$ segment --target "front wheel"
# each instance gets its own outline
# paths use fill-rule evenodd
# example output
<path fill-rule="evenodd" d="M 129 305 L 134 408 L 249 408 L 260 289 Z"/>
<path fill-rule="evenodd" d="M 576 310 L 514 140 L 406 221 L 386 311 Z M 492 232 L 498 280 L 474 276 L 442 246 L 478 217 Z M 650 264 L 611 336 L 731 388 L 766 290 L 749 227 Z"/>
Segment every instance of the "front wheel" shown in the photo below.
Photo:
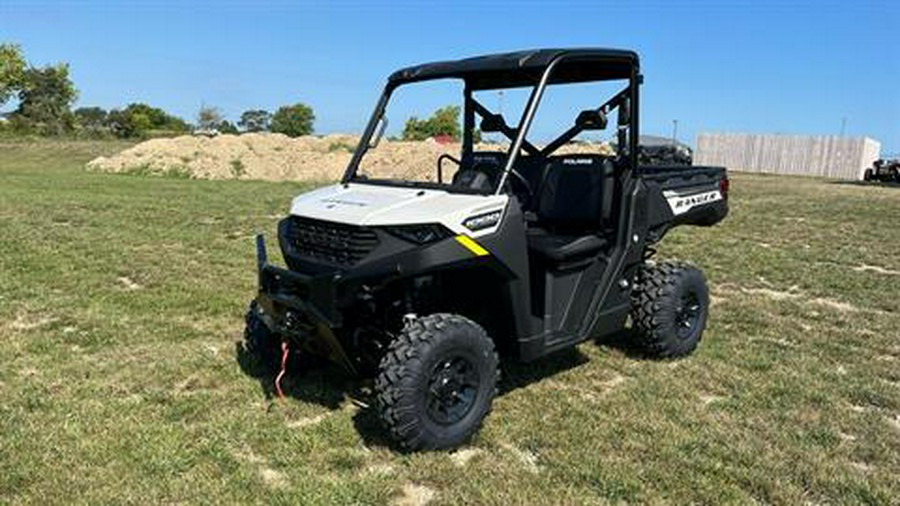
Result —
<path fill-rule="evenodd" d="M 379 417 L 393 439 L 407 450 L 430 450 L 454 448 L 466 442 L 479 428 L 484 418 L 490 410 L 498 382 L 498 360 L 493 343 L 481 327 L 465 317 L 451 314 L 434 314 L 410 321 L 390 344 L 388 351 L 381 362 L 375 384 L 377 409 Z"/>
<path fill-rule="evenodd" d="M 647 265 L 640 270 L 632 295 L 632 317 L 634 330 L 638 341 L 646 353 L 654 357 L 669 358 L 684 356 L 692 352 L 696 347 L 702 335 L 707 320 L 709 303 L 709 295 L 705 277 L 701 270 L 688 264 L 679 262 L 663 262 L 655 265 Z"/>

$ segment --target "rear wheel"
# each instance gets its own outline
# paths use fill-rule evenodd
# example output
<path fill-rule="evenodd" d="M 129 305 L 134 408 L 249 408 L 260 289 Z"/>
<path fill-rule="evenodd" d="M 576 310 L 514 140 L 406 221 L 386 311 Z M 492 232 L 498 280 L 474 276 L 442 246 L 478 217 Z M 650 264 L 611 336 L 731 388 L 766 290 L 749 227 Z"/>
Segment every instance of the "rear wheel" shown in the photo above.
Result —
<path fill-rule="evenodd" d="M 481 327 L 465 317 L 449 314 L 435 314 L 410 321 L 391 343 L 387 353 L 381 362 L 375 385 L 378 415 L 393 439 L 407 450 L 425 450 L 453 448 L 466 442 L 478 429 L 490 409 L 498 381 L 498 360 L 493 343 Z"/>
<path fill-rule="evenodd" d="M 632 316 L 635 333 L 638 340 L 645 352 L 654 357 L 667 358 L 687 355 L 695 349 L 702 335 L 707 319 L 709 303 L 709 296 L 706 281 L 702 271 L 688 264 L 677 262 L 665 262 L 646 266 L 639 272 L 632 298 Z"/>

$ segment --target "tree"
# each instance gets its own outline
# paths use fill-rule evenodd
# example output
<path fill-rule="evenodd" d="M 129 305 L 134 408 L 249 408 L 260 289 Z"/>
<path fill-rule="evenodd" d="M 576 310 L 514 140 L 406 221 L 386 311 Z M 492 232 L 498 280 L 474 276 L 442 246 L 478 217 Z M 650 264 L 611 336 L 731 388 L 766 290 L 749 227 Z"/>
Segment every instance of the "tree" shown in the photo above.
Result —
<path fill-rule="evenodd" d="M 33 129 L 44 134 L 60 134 L 71 129 L 74 125 L 74 118 L 70 109 L 77 97 L 77 91 L 69 76 L 69 68 L 67 64 L 62 63 L 57 65 L 49 65 L 42 68 L 30 67 L 24 71 L 24 81 L 18 96 L 20 102 L 18 109 L 14 112 L 15 120 L 29 129 Z"/>
<path fill-rule="evenodd" d="M 123 110 L 114 109 L 108 113 L 107 119 L 108 125 L 111 129 L 118 137 L 127 138 L 131 138 L 143 136 L 151 127 L 150 119 L 148 114 L 142 109 L 150 107 L 143 104 L 131 104 Z"/>
<path fill-rule="evenodd" d="M 224 117 L 219 108 L 204 105 L 200 109 L 197 116 L 198 124 L 198 128 L 205 130 L 211 130 L 216 129 L 218 125 L 224 121 Z"/>
<path fill-rule="evenodd" d="M 163 110 L 141 103 L 132 103 L 123 109 L 109 111 L 107 118 L 107 125 L 117 136 L 125 138 L 141 137 L 148 134 L 152 130 L 168 133 L 183 133 L 189 130 L 187 123 L 182 119 L 169 114 Z"/>
<path fill-rule="evenodd" d="M 100 107 L 82 107 L 75 110 L 74 114 L 77 122 L 80 126 L 88 128 L 102 128 L 107 126 L 107 122 L 108 112 L 104 109 Z"/>
<path fill-rule="evenodd" d="M 313 131 L 313 125 L 315 118 L 312 108 L 302 103 L 280 107 L 271 118 L 271 132 L 282 133 L 291 137 L 296 137 L 304 135 L 310 135 Z"/>
<path fill-rule="evenodd" d="M 100 107 L 81 107 L 74 111 L 75 126 L 79 134 L 97 137 L 102 137 L 111 133 L 108 123 L 108 112 L 104 109 Z"/>
<path fill-rule="evenodd" d="M 24 82 L 24 76 L 26 68 L 26 63 L 22 54 L 21 47 L 14 44 L 0 44 L 0 107 L 19 92 Z"/>
<path fill-rule="evenodd" d="M 460 114 L 460 106 L 446 106 L 435 111 L 429 119 L 421 120 L 414 116 L 408 119 L 405 124 L 402 136 L 403 140 L 412 141 L 421 141 L 439 135 L 447 135 L 455 140 L 459 140 L 461 131 L 459 118 Z"/>
<path fill-rule="evenodd" d="M 262 110 L 247 110 L 241 114 L 238 124 L 245 132 L 261 132 L 269 130 L 272 116 L 268 111 Z"/>
<path fill-rule="evenodd" d="M 223 120 L 214 126 L 215 130 L 223 134 L 239 134 L 239 131 L 235 125 L 230 122 L 226 120 Z"/>

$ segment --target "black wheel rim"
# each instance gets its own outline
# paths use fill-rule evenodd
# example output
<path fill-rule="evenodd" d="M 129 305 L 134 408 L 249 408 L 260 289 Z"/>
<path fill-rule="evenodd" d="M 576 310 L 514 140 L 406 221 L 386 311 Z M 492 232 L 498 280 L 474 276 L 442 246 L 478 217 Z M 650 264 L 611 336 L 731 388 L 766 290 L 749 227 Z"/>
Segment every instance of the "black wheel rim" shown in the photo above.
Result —
<path fill-rule="evenodd" d="M 679 307 L 676 312 L 675 322 L 679 339 L 688 339 L 696 332 L 699 326 L 702 310 L 699 299 L 695 293 L 689 293 L 682 296 Z"/>
<path fill-rule="evenodd" d="M 468 414 L 475 402 L 478 390 L 479 378 L 477 371 L 471 361 L 463 357 L 455 357 L 448 359 L 442 360 L 436 364 L 429 379 L 427 398 L 427 410 L 430 418 L 440 424 L 449 425 L 460 421 Z"/>

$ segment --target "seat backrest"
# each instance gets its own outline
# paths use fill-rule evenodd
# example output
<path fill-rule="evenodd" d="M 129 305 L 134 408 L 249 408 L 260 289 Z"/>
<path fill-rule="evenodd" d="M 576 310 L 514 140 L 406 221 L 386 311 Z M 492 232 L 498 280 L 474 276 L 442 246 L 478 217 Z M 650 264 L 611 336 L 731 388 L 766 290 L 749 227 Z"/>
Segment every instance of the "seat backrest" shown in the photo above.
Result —
<path fill-rule="evenodd" d="M 549 157 L 542 183 L 538 189 L 536 212 L 541 226 L 561 232 L 571 232 L 598 231 L 607 228 L 611 215 L 613 196 L 613 176 L 614 170 L 611 158 L 601 155 L 564 155 Z"/>

